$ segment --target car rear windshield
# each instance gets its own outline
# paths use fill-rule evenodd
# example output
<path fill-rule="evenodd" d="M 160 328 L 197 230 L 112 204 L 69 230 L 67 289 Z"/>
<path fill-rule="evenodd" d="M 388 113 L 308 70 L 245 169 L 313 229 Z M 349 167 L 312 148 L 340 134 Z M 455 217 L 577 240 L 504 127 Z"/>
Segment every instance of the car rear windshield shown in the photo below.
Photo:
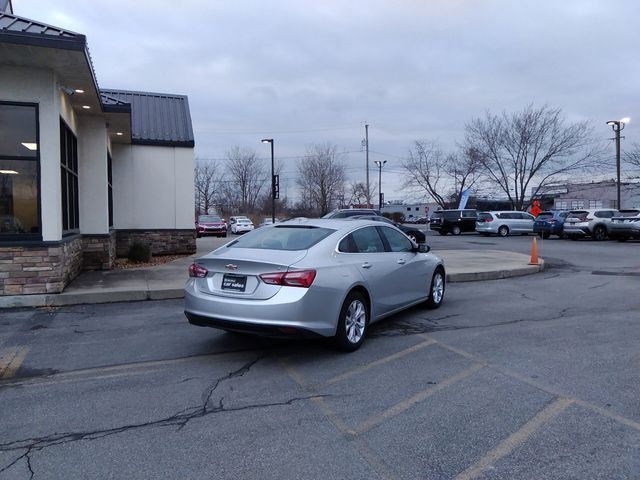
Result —
<path fill-rule="evenodd" d="M 297 226 L 283 226 L 285 225 L 266 229 L 257 229 L 247 234 L 228 245 L 231 248 L 248 248 L 278 250 L 304 250 L 308 249 L 335 231 L 335 230 L 321 227 Z"/>
<path fill-rule="evenodd" d="M 581 210 L 583 211 L 570 211 L 568 217 L 569 218 L 578 218 L 584 221 L 587 217 L 589 212 L 585 211 Z"/>
<path fill-rule="evenodd" d="M 553 212 L 541 212 L 537 217 L 538 219 L 542 219 L 553 218 L 554 215 Z"/>
<path fill-rule="evenodd" d="M 482 212 L 478 214 L 478 221 L 486 220 L 487 219 L 491 219 L 492 217 L 490 213 Z"/>
<path fill-rule="evenodd" d="M 217 216 L 206 215 L 204 216 L 200 216 L 199 219 L 200 222 L 221 223 L 222 223 L 221 218 Z"/>

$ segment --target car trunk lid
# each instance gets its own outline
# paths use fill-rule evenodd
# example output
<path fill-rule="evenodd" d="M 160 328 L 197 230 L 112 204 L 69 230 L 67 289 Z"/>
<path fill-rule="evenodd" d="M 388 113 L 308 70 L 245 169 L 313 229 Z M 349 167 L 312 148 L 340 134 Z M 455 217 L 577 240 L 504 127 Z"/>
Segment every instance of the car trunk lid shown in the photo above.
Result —
<path fill-rule="evenodd" d="M 267 284 L 260 279 L 259 274 L 282 272 L 287 272 L 290 266 L 303 259 L 307 255 L 307 250 L 291 251 L 245 248 L 224 248 L 198 259 L 196 263 L 208 271 L 205 278 L 196 278 L 197 288 L 203 293 L 222 297 L 239 298 L 250 300 L 265 300 L 275 295 L 282 287 L 278 285 Z"/>

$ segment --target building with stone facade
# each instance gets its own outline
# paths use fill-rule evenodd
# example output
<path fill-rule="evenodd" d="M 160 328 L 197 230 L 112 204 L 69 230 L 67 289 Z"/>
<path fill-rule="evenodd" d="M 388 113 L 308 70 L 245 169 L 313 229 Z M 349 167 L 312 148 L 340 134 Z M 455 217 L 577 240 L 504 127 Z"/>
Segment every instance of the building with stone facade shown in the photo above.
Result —
<path fill-rule="evenodd" d="M 15 15 L 10 0 L 0 0 L 0 295 L 58 293 L 84 269 L 111 269 L 117 254 L 125 256 L 132 241 L 138 239 L 150 245 L 154 254 L 194 253 L 196 249 L 193 216 L 194 194 L 194 140 L 187 96 L 99 88 L 85 36 Z"/>

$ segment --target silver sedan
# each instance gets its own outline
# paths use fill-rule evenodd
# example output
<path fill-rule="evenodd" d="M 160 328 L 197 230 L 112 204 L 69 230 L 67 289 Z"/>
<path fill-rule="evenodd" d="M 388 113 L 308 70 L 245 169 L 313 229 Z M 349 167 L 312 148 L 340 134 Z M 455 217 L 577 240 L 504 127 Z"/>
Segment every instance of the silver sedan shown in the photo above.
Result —
<path fill-rule="evenodd" d="M 445 268 L 442 259 L 430 253 L 426 244 L 416 245 L 395 227 L 368 220 L 345 221 L 320 219 L 297 219 L 255 230 L 200 258 L 189 269 L 190 276 L 185 288 L 185 314 L 191 324 L 228 330 L 280 336 L 309 335 L 332 337 L 339 348 L 350 352 L 359 348 L 365 338 L 369 325 L 413 305 L 424 302 L 428 308 L 437 308 L 442 304 L 445 288 Z"/>

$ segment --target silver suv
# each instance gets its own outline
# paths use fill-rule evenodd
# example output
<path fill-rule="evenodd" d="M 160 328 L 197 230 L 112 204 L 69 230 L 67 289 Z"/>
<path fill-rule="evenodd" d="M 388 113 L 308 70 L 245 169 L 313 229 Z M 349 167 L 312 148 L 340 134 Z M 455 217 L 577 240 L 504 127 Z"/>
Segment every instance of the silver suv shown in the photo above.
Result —
<path fill-rule="evenodd" d="M 564 224 L 564 232 L 568 238 L 575 240 L 587 236 L 596 241 L 601 241 L 606 239 L 609 233 L 611 219 L 619 214 L 618 210 L 614 209 L 590 209 L 586 210 L 571 210 Z"/>
<path fill-rule="evenodd" d="M 496 234 L 502 237 L 505 237 L 510 234 L 521 234 L 525 235 L 533 232 L 534 217 L 526 212 L 514 211 L 493 211 L 491 212 L 479 212 L 476 223 L 476 231 L 482 235 L 487 236 L 491 234 Z"/>

